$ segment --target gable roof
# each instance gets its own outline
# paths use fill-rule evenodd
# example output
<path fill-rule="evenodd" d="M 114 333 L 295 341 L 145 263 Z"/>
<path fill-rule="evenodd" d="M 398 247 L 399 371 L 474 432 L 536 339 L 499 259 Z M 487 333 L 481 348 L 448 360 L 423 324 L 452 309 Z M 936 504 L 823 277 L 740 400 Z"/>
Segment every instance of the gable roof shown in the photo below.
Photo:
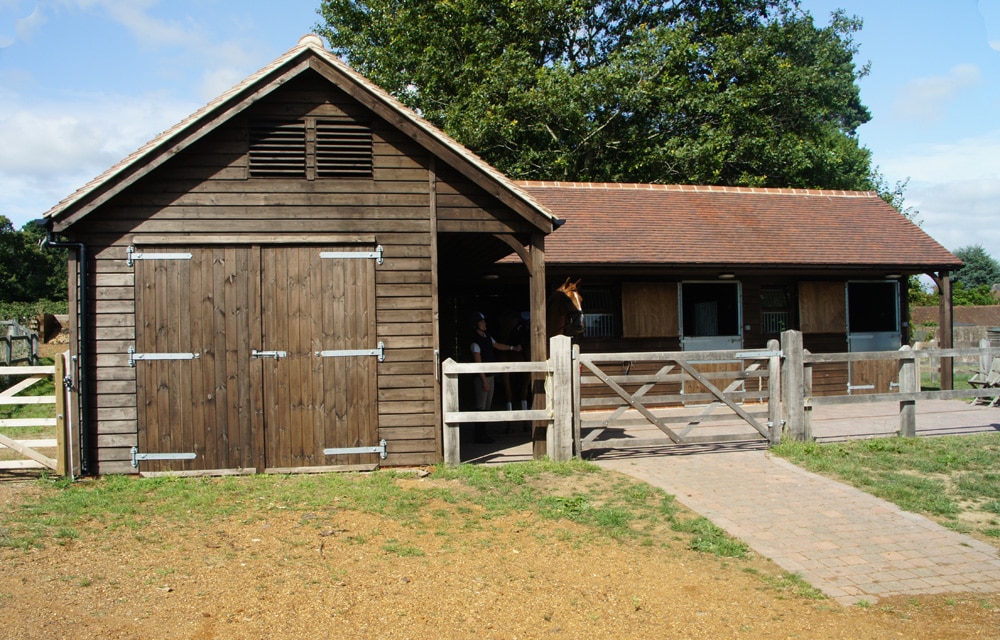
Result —
<path fill-rule="evenodd" d="M 817 266 L 870 266 L 898 269 L 956 269 L 962 262 L 873 192 L 631 184 L 536 182 L 521 181 L 518 185 L 567 222 L 546 240 L 546 260 L 548 264 L 693 265 L 738 265 L 768 267 Z"/>
<path fill-rule="evenodd" d="M 469 150 L 350 67 L 325 48 L 319 36 L 310 33 L 299 40 L 297 45 L 176 125 L 162 133 L 51 208 L 43 217 L 51 220 L 55 231 L 63 230 L 158 166 L 291 79 L 309 70 L 317 72 L 438 157 L 543 230 L 551 231 L 557 218 L 508 178 Z"/>

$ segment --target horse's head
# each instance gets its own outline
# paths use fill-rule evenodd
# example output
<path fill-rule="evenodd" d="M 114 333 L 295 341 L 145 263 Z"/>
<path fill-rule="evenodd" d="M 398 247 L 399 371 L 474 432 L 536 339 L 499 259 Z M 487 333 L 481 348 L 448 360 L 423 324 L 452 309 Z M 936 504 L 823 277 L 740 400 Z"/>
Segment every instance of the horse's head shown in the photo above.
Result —
<path fill-rule="evenodd" d="M 582 296 L 578 289 L 579 279 L 574 283 L 568 278 L 556 291 L 556 299 L 560 302 L 559 309 L 561 317 L 552 319 L 557 321 L 558 333 L 569 336 L 579 336 L 584 333 L 585 321 L 582 306 Z"/>

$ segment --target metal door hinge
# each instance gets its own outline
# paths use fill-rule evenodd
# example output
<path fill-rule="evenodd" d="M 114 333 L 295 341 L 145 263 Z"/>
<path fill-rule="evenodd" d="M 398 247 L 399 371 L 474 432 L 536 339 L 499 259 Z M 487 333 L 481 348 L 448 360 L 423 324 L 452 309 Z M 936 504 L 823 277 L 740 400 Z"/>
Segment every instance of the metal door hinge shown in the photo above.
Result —
<path fill-rule="evenodd" d="M 191 360 L 200 358 L 200 353 L 183 352 L 175 353 L 137 353 L 131 345 L 128 349 L 129 360 L 128 363 L 130 367 L 135 367 L 136 361 L 149 360 Z"/>
<path fill-rule="evenodd" d="M 374 251 L 368 252 L 361 251 L 345 252 L 325 251 L 320 253 L 320 259 L 375 259 L 377 265 L 383 264 L 383 256 L 384 250 L 382 246 L 378 245 Z"/>
<path fill-rule="evenodd" d="M 163 460 L 192 460 L 197 458 L 197 454 L 193 453 L 139 453 L 137 447 L 131 447 L 131 463 L 133 468 L 137 468 L 140 461 Z"/>
<path fill-rule="evenodd" d="M 385 439 L 381 439 L 378 446 L 358 447 L 336 448 L 328 448 L 324 449 L 324 455 L 342 455 L 353 454 L 376 453 L 380 454 L 381 459 L 387 458 L 387 443 Z"/>
<path fill-rule="evenodd" d="M 385 346 L 383 342 L 379 341 L 375 349 L 343 350 L 330 350 L 316 351 L 315 354 L 318 357 L 351 357 L 376 356 L 379 362 L 384 362 L 385 358 Z"/>
<path fill-rule="evenodd" d="M 145 253 L 137 251 L 134 246 L 129 246 L 126 251 L 127 258 L 126 261 L 128 266 L 133 266 L 136 260 L 191 260 L 194 254 L 188 253 Z"/>

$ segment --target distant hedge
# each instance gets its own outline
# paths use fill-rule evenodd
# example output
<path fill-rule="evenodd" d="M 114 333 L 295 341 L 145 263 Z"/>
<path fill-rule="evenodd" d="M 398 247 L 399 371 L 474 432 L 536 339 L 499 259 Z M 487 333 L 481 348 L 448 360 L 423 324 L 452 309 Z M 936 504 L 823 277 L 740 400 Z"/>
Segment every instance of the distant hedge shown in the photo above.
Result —
<path fill-rule="evenodd" d="M 43 314 L 50 314 L 59 315 L 68 313 L 68 301 L 39 300 L 34 302 L 0 302 L 0 320 L 14 320 L 24 326 L 29 326 L 34 318 Z"/>

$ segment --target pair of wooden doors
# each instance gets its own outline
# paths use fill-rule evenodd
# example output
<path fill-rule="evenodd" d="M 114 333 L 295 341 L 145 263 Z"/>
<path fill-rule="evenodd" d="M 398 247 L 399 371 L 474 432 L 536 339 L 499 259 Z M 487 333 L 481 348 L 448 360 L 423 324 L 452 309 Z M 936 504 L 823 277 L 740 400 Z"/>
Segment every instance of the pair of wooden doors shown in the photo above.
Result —
<path fill-rule="evenodd" d="M 130 359 L 137 372 L 138 445 L 133 458 L 140 472 L 181 471 L 284 471 L 377 466 L 378 454 L 340 451 L 377 445 L 377 343 L 375 316 L 375 259 L 344 246 L 236 246 L 147 247 L 128 253 L 135 269 L 136 343 Z"/>

